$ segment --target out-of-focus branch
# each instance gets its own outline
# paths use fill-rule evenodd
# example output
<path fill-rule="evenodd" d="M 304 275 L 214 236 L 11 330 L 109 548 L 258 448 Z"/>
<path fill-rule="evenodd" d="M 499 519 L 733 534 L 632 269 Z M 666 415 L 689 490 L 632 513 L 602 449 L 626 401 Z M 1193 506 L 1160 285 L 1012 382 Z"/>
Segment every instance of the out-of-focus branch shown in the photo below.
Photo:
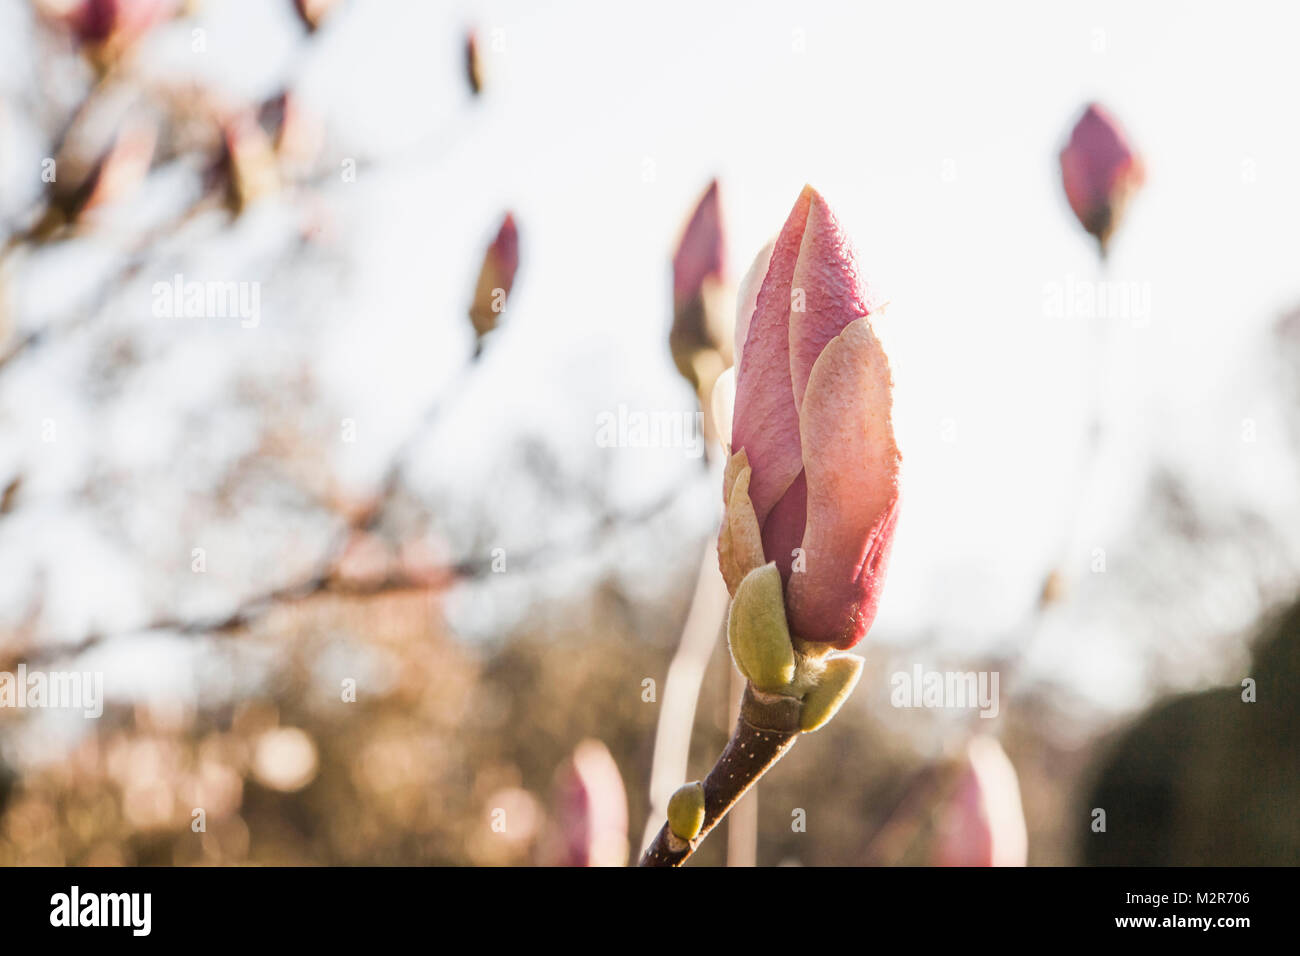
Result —
<path fill-rule="evenodd" d="M 400 570 L 375 579 L 351 580 L 339 574 L 338 562 L 351 535 L 350 528 L 318 563 L 315 570 L 303 578 L 249 597 L 231 610 L 208 616 L 186 617 L 165 615 L 115 634 L 90 634 L 80 640 L 32 650 L 25 654 L 14 655 L 13 662 L 29 664 L 76 657 L 121 635 L 162 631 L 191 635 L 228 635 L 243 631 L 277 608 L 303 601 L 320 594 L 372 596 L 410 591 L 438 592 L 455 584 L 487 577 L 493 570 L 491 557 L 467 558 L 444 566 L 435 572 L 414 573 Z M 608 513 L 575 539 L 549 543 L 531 551 L 510 557 L 512 568 L 525 570 L 553 562 L 557 556 L 583 553 L 607 538 L 609 534 L 645 523 L 667 510 L 682 494 L 682 487 L 675 483 L 669 490 L 638 509 Z"/>
<path fill-rule="evenodd" d="M 716 535 L 711 534 L 705 547 L 696 586 L 680 642 L 667 671 L 654 746 L 649 787 L 651 808 L 641 846 L 647 849 L 655 835 L 657 823 L 665 817 L 669 798 L 686 777 L 691 737 L 699 695 L 706 669 L 721 630 L 725 625 L 728 596 L 717 565 Z"/>

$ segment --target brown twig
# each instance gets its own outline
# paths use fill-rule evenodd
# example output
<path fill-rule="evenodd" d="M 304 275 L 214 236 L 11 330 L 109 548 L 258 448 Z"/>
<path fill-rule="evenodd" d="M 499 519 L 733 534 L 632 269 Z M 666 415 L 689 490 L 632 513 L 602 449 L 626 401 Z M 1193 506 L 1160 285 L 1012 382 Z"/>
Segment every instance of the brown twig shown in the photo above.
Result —
<path fill-rule="evenodd" d="M 793 745 L 800 731 L 800 702 L 791 696 L 761 694 L 748 685 L 741 704 L 741 712 L 730 740 L 718 760 L 703 781 L 705 812 L 703 825 L 696 837 L 688 842 L 677 837 L 665 822 L 638 865 L 645 867 L 678 867 L 685 862 L 709 833 L 744 795 Z"/>

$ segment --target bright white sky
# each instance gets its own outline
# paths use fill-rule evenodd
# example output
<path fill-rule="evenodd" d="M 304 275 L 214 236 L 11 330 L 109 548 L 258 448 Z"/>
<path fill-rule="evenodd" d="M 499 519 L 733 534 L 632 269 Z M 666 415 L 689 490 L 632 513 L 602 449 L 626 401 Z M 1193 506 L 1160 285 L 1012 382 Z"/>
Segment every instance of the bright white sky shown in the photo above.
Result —
<path fill-rule="evenodd" d="M 595 449 L 595 415 L 623 404 L 650 411 L 691 407 L 667 357 L 668 260 L 683 219 L 711 176 L 721 178 L 734 277 L 778 227 L 805 181 L 822 191 L 855 241 L 865 270 L 891 306 L 876 326 L 894 365 L 898 437 L 905 456 L 905 508 L 876 636 L 891 643 L 936 638 L 954 649 L 991 650 L 1013 639 L 1066 535 L 1061 516 L 1077 490 L 1095 321 L 1047 314 L 1048 290 L 1097 278 L 1095 249 L 1067 210 L 1055 155 L 1084 102 L 1097 98 L 1114 112 L 1147 162 L 1148 180 L 1113 246 L 1108 278 L 1140 284 L 1150 297 L 1150 321 L 1115 321 L 1108 397 L 1115 444 L 1070 561 L 1094 600 L 1123 584 L 1087 573 L 1093 547 L 1135 552 L 1132 530 L 1150 466 L 1162 462 L 1188 481 L 1200 509 L 1256 508 L 1277 525 L 1297 523 L 1297 469 L 1274 395 L 1258 380 L 1267 327 L 1300 298 L 1300 63 L 1295 56 L 1296 8 L 1281 3 L 1212 8 L 1183 3 L 856 4 L 659 2 L 648 7 L 523 1 L 471 3 L 355 3 L 324 36 L 305 68 L 304 96 L 327 120 L 338 155 L 403 157 L 355 184 L 330 190 L 351 268 L 347 296 L 280 305 L 254 334 L 309 351 L 337 409 L 361 423 L 362 449 L 341 446 L 333 466 L 363 485 L 436 385 L 458 365 L 469 335 L 462 316 L 483 245 L 506 207 L 520 222 L 523 263 L 503 333 L 455 418 L 430 442 L 418 480 L 471 494 L 507 443 L 540 432 L 572 460 L 613 454 L 629 501 L 650 498 L 682 469 L 681 453 Z M 204 74 L 240 96 L 266 95 L 293 57 L 295 24 L 267 0 L 212 0 L 205 55 L 191 53 L 186 31 L 160 34 L 152 62 Z M 1042 674 L 1068 678 L 1101 702 L 1128 705 L 1147 683 L 1129 634 L 1081 615 L 1034 652 Z M 1223 612 L 1211 585 L 1193 581 L 1187 598 L 1207 600 L 1187 640 L 1244 628 L 1258 608 L 1235 578 Z M 120 583 L 97 597 L 82 568 L 79 613 L 62 609 L 72 633 L 88 619 L 132 620 Z M 479 103 L 468 102 L 459 43 L 466 25 L 477 24 L 487 53 L 488 91 Z M 162 416 L 166 389 L 184 389 L 198 403 L 207 387 L 178 372 L 131 409 L 134 416 Z M 212 249 L 205 268 L 263 281 L 258 265 Z M 55 358 L 27 375 L 30 388 L 57 393 Z M 32 392 L 4 392 L 4 407 L 38 415 Z M 11 537 L 3 541 L 4 567 L 24 566 Z M 1257 421 L 1258 441 L 1242 443 L 1242 421 Z M 15 178 L 13 147 L 3 156 L 5 181 Z M 206 401 L 219 402 L 223 381 L 214 376 Z M 1161 676 L 1188 683 L 1223 675 Z"/>

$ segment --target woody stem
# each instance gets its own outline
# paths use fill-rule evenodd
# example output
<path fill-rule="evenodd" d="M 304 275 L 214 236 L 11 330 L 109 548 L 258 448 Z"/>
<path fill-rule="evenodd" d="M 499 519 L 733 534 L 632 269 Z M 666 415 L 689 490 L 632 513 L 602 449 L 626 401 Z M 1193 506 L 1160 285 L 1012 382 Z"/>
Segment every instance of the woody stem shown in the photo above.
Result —
<path fill-rule="evenodd" d="M 758 692 L 749 684 L 742 699 L 740 715 L 726 748 L 703 781 L 705 812 L 702 829 L 690 842 L 677 837 L 665 822 L 638 865 L 645 867 L 678 867 L 686 861 L 709 833 L 744 795 L 793 745 L 800 729 L 800 702 L 795 698 Z"/>

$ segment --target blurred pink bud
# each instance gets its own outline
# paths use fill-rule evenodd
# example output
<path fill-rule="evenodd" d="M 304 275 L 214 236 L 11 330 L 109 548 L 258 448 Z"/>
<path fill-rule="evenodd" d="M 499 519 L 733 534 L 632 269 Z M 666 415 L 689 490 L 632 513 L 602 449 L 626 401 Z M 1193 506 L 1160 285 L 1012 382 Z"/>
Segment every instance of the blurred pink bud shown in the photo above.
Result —
<path fill-rule="evenodd" d="M 848 649 L 860 641 L 874 621 L 892 542 L 899 497 L 899 457 L 891 424 L 892 384 L 888 362 L 867 316 L 880 307 L 859 277 L 852 248 L 824 199 L 808 185 L 802 192 L 773 247 L 739 359 L 731 448 L 746 455 L 751 470 L 747 492 L 759 525 L 765 559 L 776 562 L 786 583 L 787 612 L 792 633 L 802 640 Z"/>
<path fill-rule="evenodd" d="M 696 390 L 706 411 L 706 432 L 716 436 L 708 410 L 712 388 L 718 377 L 733 361 L 733 322 L 725 282 L 725 242 L 718 184 L 714 179 L 699 200 L 681 236 L 673 258 L 673 321 L 669 336 L 669 346 L 678 370 Z"/>
<path fill-rule="evenodd" d="M 725 246 L 717 180 L 713 180 L 697 204 L 680 240 L 673 258 L 674 307 L 680 309 L 701 294 L 706 278 L 721 279 L 724 270 Z"/>
<path fill-rule="evenodd" d="M 519 242 L 517 229 L 512 213 L 507 213 L 495 237 L 486 250 L 469 313 L 477 338 L 481 340 L 487 333 L 495 329 L 512 288 L 519 261 Z"/>
<path fill-rule="evenodd" d="M 125 127 L 118 133 L 108 151 L 100 158 L 86 183 L 73 218 L 78 218 L 101 207 L 120 201 L 136 190 L 146 177 L 152 163 L 156 144 L 157 130 L 153 123 L 137 122 Z"/>
<path fill-rule="evenodd" d="M 112 48 L 116 51 L 124 50 L 132 45 L 157 24 L 171 17 L 178 7 L 177 0 L 81 0 L 70 5 L 65 4 L 57 15 L 80 43 L 96 48 Z M 45 7 L 50 9 L 55 5 L 47 1 Z"/>
<path fill-rule="evenodd" d="M 939 826 L 936 863 L 942 866 L 1024 866 L 1027 861 L 1027 833 L 1017 776 L 1013 765 L 996 739 L 984 735 L 969 742 L 954 792 Z"/>
<path fill-rule="evenodd" d="M 1145 172 L 1141 159 L 1131 148 L 1124 133 L 1112 116 L 1097 103 L 1088 106 L 1073 129 L 1068 142 L 1060 154 L 1063 183 L 1069 204 L 1086 231 L 1098 239 L 1104 254 L 1109 241 L 1120 222 L 1129 199 L 1144 182 Z"/>
<path fill-rule="evenodd" d="M 309 33 L 315 32 L 338 4 L 338 0 L 293 0 L 293 8 Z"/>
<path fill-rule="evenodd" d="M 597 740 L 589 739 L 579 744 L 574 753 L 557 771 L 555 784 L 554 825 L 556 830 L 549 855 L 551 865 L 584 867 L 626 865 L 628 851 L 628 817 L 625 789 L 615 761 L 604 744 Z"/>

